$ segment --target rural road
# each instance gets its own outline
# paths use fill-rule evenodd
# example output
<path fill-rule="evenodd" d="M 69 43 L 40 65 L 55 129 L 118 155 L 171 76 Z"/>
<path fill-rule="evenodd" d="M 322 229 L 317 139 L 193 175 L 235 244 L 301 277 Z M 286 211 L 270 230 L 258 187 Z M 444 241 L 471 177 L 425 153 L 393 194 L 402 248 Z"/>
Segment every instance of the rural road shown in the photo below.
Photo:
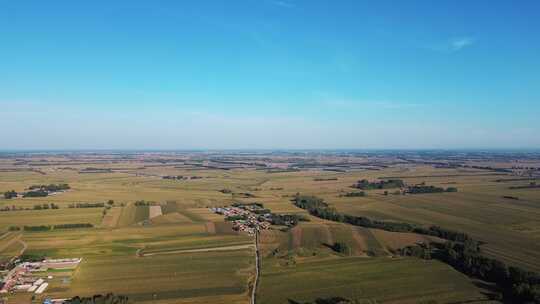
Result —
<path fill-rule="evenodd" d="M 246 249 L 255 247 L 255 270 L 256 268 L 255 276 L 251 293 L 251 297 L 250 304 L 256 304 L 256 294 L 260 273 L 260 263 L 259 240 L 259 234 L 257 231 L 255 234 L 255 244 L 249 244 L 229 246 L 207 248 L 195 249 L 177 250 L 173 251 L 168 251 L 149 253 L 142 253 L 143 249 L 142 248 L 137 250 L 136 255 L 139 257 L 146 257 L 158 255 L 174 254 L 185 253 L 210 252 L 215 251 L 222 251 L 235 250 Z"/>
<path fill-rule="evenodd" d="M 259 242 L 258 238 L 259 233 L 256 229 L 255 238 L 255 257 L 256 265 L 255 263 L 256 270 L 254 282 L 252 290 L 251 299 L 251 304 L 256 304 L 256 291 L 257 289 L 260 272 L 260 261 L 259 246 Z"/>

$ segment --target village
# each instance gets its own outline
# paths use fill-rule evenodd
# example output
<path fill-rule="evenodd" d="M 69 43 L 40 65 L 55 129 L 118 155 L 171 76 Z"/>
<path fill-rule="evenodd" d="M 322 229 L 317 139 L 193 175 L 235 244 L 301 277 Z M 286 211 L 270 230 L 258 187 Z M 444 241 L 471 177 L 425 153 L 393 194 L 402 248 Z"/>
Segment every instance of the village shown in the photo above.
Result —
<path fill-rule="evenodd" d="M 83 259 L 79 258 L 65 258 L 63 259 L 44 259 L 40 261 L 26 261 L 16 260 L 14 263 L 12 268 L 3 271 L 3 278 L 0 284 L 0 294 L 24 292 L 32 293 L 36 295 L 40 295 L 44 293 L 49 286 L 49 280 L 55 279 L 50 273 L 55 270 L 72 270 L 76 269 Z M 67 299 L 46 299 L 44 303 L 64 303 Z"/>
<path fill-rule="evenodd" d="M 233 223 L 233 230 L 246 232 L 251 235 L 252 235 L 261 230 L 270 229 L 272 225 L 291 227 L 295 226 L 300 220 L 307 220 L 301 216 L 292 214 L 276 214 L 267 209 L 260 203 L 235 203 L 231 206 L 210 208 L 212 212 L 225 216 L 225 220 Z"/>

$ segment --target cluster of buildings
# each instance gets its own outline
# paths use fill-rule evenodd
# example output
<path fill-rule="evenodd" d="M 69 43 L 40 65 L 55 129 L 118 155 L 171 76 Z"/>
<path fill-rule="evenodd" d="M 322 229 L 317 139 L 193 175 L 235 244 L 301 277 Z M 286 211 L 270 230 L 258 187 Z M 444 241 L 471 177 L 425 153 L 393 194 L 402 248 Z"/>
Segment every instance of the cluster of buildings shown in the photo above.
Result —
<path fill-rule="evenodd" d="M 38 295 L 43 293 L 48 288 L 49 284 L 46 280 L 54 277 L 42 275 L 50 269 L 75 269 L 83 259 L 77 258 L 74 259 L 46 259 L 36 262 L 16 262 L 13 268 L 8 271 L 4 276 L 2 281 L 0 284 L 0 294 L 3 294 L 11 292 L 27 292 L 34 293 Z"/>
<path fill-rule="evenodd" d="M 272 215 L 268 209 L 264 209 L 261 204 L 254 203 L 252 204 L 238 204 L 228 207 L 222 207 L 210 208 L 215 213 L 220 214 L 225 216 L 227 220 L 231 221 L 233 224 L 233 229 L 237 231 L 244 231 L 249 234 L 253 234 L 257 231 L 270 228 L 272 220 Z"/>

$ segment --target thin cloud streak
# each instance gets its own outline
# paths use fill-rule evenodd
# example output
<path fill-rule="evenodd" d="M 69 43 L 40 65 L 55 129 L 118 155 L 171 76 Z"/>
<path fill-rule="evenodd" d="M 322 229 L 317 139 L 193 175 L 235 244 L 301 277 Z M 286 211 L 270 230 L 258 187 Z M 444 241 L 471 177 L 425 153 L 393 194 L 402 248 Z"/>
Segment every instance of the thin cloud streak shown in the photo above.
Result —
<path fill-rule="evenodd" d="M 455 37 L 447 40 L 446 42 L 435 45 L 428 46 L 427 48 L 437 52 L 448 53 L 454 53 L 460 51 L 473 45 L 476 41 L 476 39 L 472 37 L 465 36 L 461 37 Z"/>
<path fill-rule="evenodd" d="M 275 1 L 269 1 L 269 3 L 273 4 L 273 5 L 282 7 L 287 8 L 294 8 L 295 6 L 296 5 L 290 2 L 284 1 L 273 0 Z"/>
<path fill-rule="evenodd" d="M 473 38 L 469 37 L 459 37 L 461 38 L 457 38 L 451 39 L 450 44 L 450 50 L 455 52 L 460 50 L 473 44 L 475 41 Z"/>

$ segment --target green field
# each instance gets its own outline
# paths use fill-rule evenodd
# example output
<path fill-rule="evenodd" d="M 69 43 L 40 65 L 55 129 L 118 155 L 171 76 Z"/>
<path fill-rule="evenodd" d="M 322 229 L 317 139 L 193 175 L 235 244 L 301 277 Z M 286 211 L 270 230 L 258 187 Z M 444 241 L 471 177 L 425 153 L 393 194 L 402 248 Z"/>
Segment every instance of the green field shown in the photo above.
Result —
<path fill-rule="evenodd" d="M 328 297 L 337 295 L 351 299 L 364 300 L 368 303 L 418 303 L 422 301 L 435 300 L 439 303 L 450 303 L 464 301 L 482 301 L 486 299 L 466 277 L 450 268 L 446 265 L 435 261 L 424 261 L 416 259 L 400 259 L 349 257 L 347 258 L 319 259 L 307 259 L 297 263 L 293 266 L 281 266 L 272 259 L 265 260 L 263 264 L 261 285 L 258 300 L 264 304 L 285 303 L 289 300 L 300 301 L 311 301 L 319 297 Z"/>

